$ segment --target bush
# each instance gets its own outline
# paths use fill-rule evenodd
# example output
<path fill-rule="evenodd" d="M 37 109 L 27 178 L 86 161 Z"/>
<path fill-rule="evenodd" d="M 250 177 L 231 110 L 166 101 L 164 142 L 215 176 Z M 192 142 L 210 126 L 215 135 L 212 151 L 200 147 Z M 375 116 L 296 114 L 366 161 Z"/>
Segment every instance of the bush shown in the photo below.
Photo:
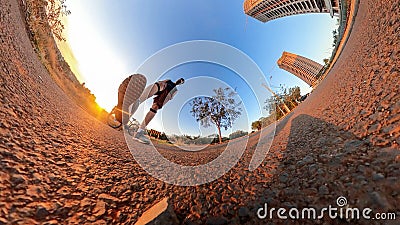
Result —
<path fill-rule="evenodd" d="M 240 130 L 236 131 L 233 133 L 229 135 L 229 138 L 230 140 L 238 138 L 244 136 L 248 135 L 248 132 L 242 131 L 243 130 Z"/>

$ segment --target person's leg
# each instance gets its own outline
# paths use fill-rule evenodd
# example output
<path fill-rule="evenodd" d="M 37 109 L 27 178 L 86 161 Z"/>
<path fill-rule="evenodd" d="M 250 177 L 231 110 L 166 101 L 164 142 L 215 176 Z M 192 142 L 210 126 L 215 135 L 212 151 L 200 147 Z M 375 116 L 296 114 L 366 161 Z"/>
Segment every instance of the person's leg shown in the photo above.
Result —
<path fill-rule="evenodd" d="M 139 98 L 140 102 L 144 102 L 145 101 L 156 94 L 159 90 L 160 92 L 159 85 L 156 83 L 153 84 L 148 86 L 147 86 Z"/>
<path fill-rule="evenodd" d="M 145 88 L 145 89 L 139 99 L 134 103 L 132 105 L 130 109 L 130 115 L 132 116 L 137 110 L 141 103 L 142 103 L 148 99 L 153 96 L 159 91 L 159 87 L 155 84 L 152 84 Z"/>
<path fill-rule="evenodd" d="M 146 114 L 145 118 L 142 123 L 140 127 L 140 129 L 145 130 L 145 129 L 147 126 L 155 116 L 158 110 L 162 108 L 170 99 L 171 98 L 162 98 L 162 96 L 157 96 L 154 100 L 152 107 L 151 107 L 149 112 Z"/>
<path fill-rule="evenodd" d="M 149 138 L 145 136 L 145 130 L 147 126 L 154 117 L 156 114 L 159 107 L 156 103 L 153 103 L 153 104 L 150 110 L 146 115 L 135 136 L 136 139 L 143 143 L 150 143 L 150 142 Z"/>
<path fill-rule="evenodd" d="M 155 104 L 154 103 L 150 110 L 146 115 L 141 125 L 140 124 L 140 129 L 144 130 L 151 121 L 155 116 L 157 112 L 158 108 L 159 107 Z"/>

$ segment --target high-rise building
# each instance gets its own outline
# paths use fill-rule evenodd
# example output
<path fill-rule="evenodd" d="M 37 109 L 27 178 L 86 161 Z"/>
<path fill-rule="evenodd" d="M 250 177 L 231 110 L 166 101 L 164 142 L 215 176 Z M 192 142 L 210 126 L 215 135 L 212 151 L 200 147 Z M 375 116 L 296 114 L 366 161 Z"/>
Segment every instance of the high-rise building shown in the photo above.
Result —
<path fill-rule="evenodd" d="M 287 52 L 283 52 L 282 56 L 277 62 L 278 66 L 282 69 L 283 69 L 293 74 L 301 79 L 311 86 L 315 85 L 317 81 L 317 76 L 323 67 L 324 66 L 314 61 L 304 57 L 291 53 Z"/>
<path fill-rule="evenodd" d="M 340 5 L 340 0 L 244 0 L 244 11 L 246 14 L 263 22 L 268 22 L 268 21 L 282 17 L 299 14 L 308 13 L 329 13 L 332 17 L 339 14 Z"/>

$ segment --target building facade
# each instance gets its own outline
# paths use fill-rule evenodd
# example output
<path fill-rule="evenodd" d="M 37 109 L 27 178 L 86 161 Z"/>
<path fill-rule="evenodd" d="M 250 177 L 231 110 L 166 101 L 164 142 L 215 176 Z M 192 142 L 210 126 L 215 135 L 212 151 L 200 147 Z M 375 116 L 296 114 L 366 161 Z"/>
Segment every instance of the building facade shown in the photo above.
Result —
<path fill-rule="evenodd" d="M 283 52 L 282 56 L 277 62 L 277 63 L 280 68 L 285 70 L 293 74 L 301 79 L 311 86 L 313 87 L 316 84 L 317 80 L 317 76 L 323 67 L 324 66 L 314 61 L 309 59 L 292 53 L 287 52 Z"/>
<path fill-rule="evenodd" d="M 340 0 L 244 0 L 244 11 L 246 14 L 263 22 L 267 22 L 278 18 L 292 15 L 308 13 L 329 13 L 332 17 L 339 14 L 340 5 Z"/>

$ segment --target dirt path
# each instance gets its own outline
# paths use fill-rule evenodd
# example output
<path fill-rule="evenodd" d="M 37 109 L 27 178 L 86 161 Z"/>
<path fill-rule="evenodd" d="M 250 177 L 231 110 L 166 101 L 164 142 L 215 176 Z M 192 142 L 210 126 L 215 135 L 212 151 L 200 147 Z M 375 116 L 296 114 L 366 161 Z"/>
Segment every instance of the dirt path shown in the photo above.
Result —
<path fill-rule="evenodd" d="M 195 187 L 180 187 L 166 184 L 150 176 L 135 162 L 126 145 L 122 134 L 100 123 L 74 104 L 54 83 L 32 49 L 21 18 L 16 0 L 1 0 L 0 5 L 0 102 L 0 224 L 16 223 L 31 224 L 57 224 L 64 223 L 81 224 L 132 223 L 154 202 L 167 196 L 171 198 L 178 217 L 184 224 L 206 223 L 213 224 L 261 224 L 290 222 L 278 219 L 258 220 L 256 211 L 267 202 L 270 207 L 325 207 L 335 204 L 338 196 L 345 196 L 352 207 L 370 207 L 376 212 L 399 212 L 400 192 L 400 158 L 399 153 L 400 133 L 399 54 L 400 13 L 399 0 L 378 1 L 370 0 L 361 1 L 352 33 L 341 56 L 328 76 L 301 106 L 278 125 L 278 131 L 271 149 L 261 166 L 253 172 L 248 171 L 247 167 L 257 141 L 257 135 L 251 138 L 243 158 L 233 169 L 216 181 Z M 159 149 L 166 157 L 182 163 L 192 160 L 207 161 L 221 153 L 220 147 L 203 154 L 199 153 L 184 154 L 168 149 Z M 339 224 L 345 221 L 325 219 L 319 221 L 301 220 L 292 222 L 314 224 Z M 400 221 L 375 221 L 376 224 L 390 223 L 395 224 Z M 369 221 L 357 220 L 351 223 L 374 224 Z"/>

